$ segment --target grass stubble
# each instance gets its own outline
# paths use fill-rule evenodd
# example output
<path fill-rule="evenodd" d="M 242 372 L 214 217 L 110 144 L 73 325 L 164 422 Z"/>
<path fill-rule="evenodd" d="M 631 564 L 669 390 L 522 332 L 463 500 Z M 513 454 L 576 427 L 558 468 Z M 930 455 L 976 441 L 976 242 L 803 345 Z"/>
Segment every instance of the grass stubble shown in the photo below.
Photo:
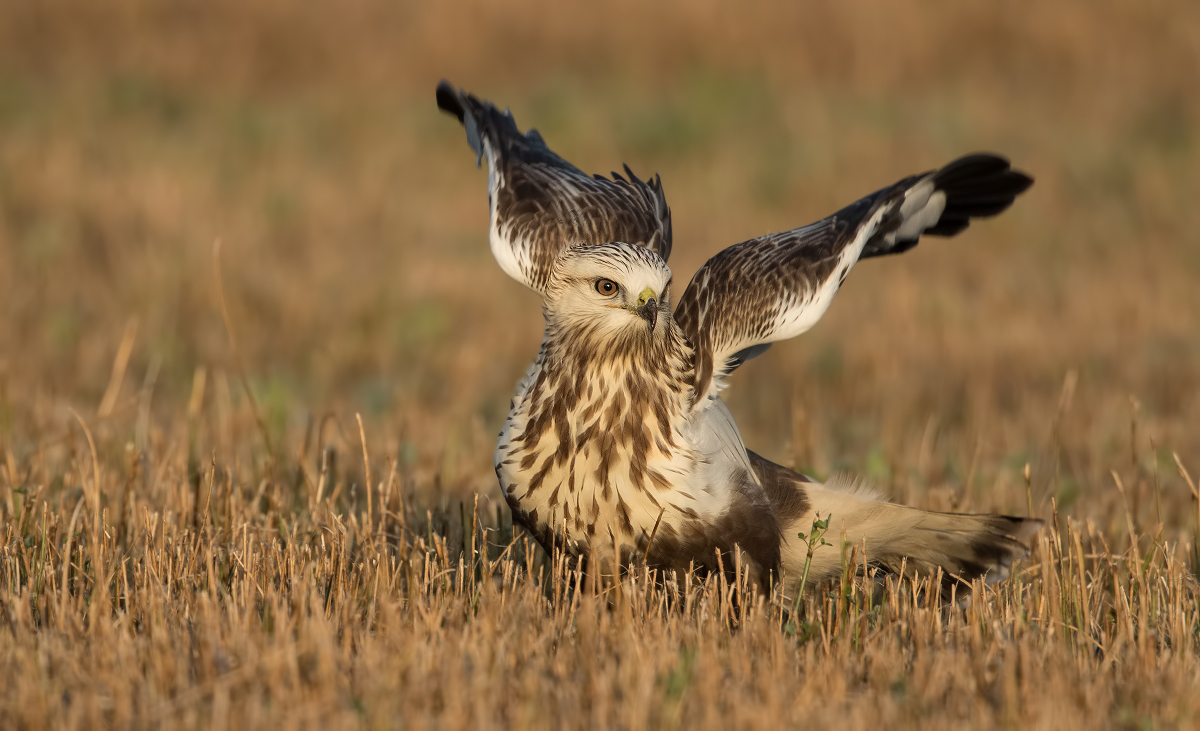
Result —
<path fill-rule="evenodd" d="M 1200 724 L 1200 548 L 1200 367 L 1196 193 L 1200 194 L 1195 4 L 1181 1 L 1124 7 L 1063 3 L 1026 9 L 818 4 L 803 12 L 763 6 L 732 17 L 693 4 L 668 4 L 627 28 L 618 12 L 562 11 L 534 0 L 464 13 L 358 0 L 340 14 L 261 3 L 212 3 L 206 14 L 121 0 L 119 13 L 20 2 L 0 9 L 0 557 L 0 716 L 5 727 L 305 727 L 756 728 L 777 726 L 1183 728 Z M 961 588 L 968 601 L 943 602 L 926 582 L 861 576 L 870 546 L 844 546 L 844 577 L 803 594 L 634 570 L 617 580 L 582 575 L 513 528 L 493 480 L 490 451 L 511 390 L 538 345 L 536 302 L 502 277 L 485 253 L 482 184 L 456 128 L 433 109 L 432 86 L 442 74 L 506 105 L 587 170 L 611 159 L 662 172 L 676 220 L 676 268 L 685 274 L 724 244 L 822 216 L 858 194 L 978 146 L 1008 152 L 1039 181 L 1005 217 L 857 271 L 820 327 L 743 368 L 728 397 L 749 444 L 822 478 L 842 469 L 867 475 L 897 500 L 932 509 L 1034 513 L 1048 525 L 1009 581 Z M 808 538 L 838 544 L 836 517 Z"/>
<path fill-rule="evenodd" d="M 593 727 L 649 728 L 801 725 L 815 723 L 1027 726 L 1189 725 L 1197 712 L 1197 635 L 1200 613 L 1190 545 L 1163 539 L 1154 522 L 1115 534 L 1058 513 L 1009 582 L 963 587 L 958 602 L 940 602 L 937 581 L 864 576 L 866 547 L 847 546 L 842 580 L 813 588 L 795 603 L 786 586 L 762 596 L 744 578 L 735 584 L 690 575 L 661 577 L 641 565 L 619 579 L 583 575 L 562 556 L 546 556 L 487 498 L 422 509 L 394 456 L 363 488 L 361 474 L 336 467 L 356 454 L 327 444 L 288 460 L 241 466 L 196 453 L 157 456 L 130 448 L 122 460 L 101 460 L 86 420 L 79 418 L 60 460 L 43 451 L 23 461 L 5 453 L 9 483 L 0 553 L 0 621 L 5 720 L 10 727 L 286 726 Z"/>

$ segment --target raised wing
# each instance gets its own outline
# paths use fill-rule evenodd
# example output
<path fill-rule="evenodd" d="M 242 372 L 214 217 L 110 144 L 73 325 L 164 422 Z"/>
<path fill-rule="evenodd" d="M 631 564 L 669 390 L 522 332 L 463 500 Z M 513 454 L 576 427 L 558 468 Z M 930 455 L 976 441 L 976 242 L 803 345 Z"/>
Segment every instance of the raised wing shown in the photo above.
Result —
<path fill-rule="evenodd" d="M 914 247 L 922 233 L 949 237 L 968 227 L 970 218 L 992 216 L 1004 211 L 1034 181 L 1025 174 L 1011 169 L 1008 161 L 995 155 L 979 154 L 962 157 L 939 170 L 910 177 L 859 200 L 822 221 L 801 228 L 756 238 L 732 246 L 715 255 L 696 273 L 679 302 L 674 318 L 696 350 L 696 396 L 698 400 L 723 388 L 723 378 L 748 359 L 760 354 L 773 342 L 797 336 L 812 327 L 826 311 L 852 266 L 861 258 L 899 253 Z"/>
<path fill-rule="evenodd" d="M 590 177 L 550 150 L 535 129 L 521 134 L 509 112 L 502 113 L 493 105 L 441 81 L 435 94 L 439 108 L 456 116 L 465 127 L 468 141 L 479 161 L 486 157 L 489 167 L 490 247 L 501 268 L 515 279 L 543 294 L 554 261 L 565 247 L 582 243 L 599 244 L 617 241 L 643 245 L 667 259 L 671 250 L 672 234 L 670 214 L 658 176 L 645 183 L 625 167 L 626 178 L 614 172 L 611 180 L 598 175 Z"/>

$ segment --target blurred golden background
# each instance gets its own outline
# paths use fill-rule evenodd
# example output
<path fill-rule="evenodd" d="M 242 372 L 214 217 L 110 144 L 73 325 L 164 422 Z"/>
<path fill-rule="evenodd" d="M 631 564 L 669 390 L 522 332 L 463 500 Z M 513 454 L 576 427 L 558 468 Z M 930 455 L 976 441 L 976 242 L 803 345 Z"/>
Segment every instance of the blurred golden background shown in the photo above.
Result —
<path fill-rule="evenodd" d="M 0 718 L 17 728 L 176 727 L 685 728 L 1193 728 L 1199 715 L 1200 507 L 1183 469 L 1200 474 L 1200 7 L 1196 0 L 987 2 L 865 0 L 735 4 L 696 0 L 569 5 L 541 0 L 423 4 L 384 0 L 5 0 L 0 3 L 0 682 Z M 974 151 L 1002 152 L 1037 181 L 1003 216 L 856 269 L 821 324 L 741 369 L 726 394 L 751 449 L 822 478 L 842 469 L 869 478 L 895 499 L 935 510 L 1032 512 L 1048 524 L 1010 582 L 971 586 L 968 605 L 941 605 L 916 582 L 858 580 L 853 552 L 842 579 L 793 601 L 784 586 L 758 599 L 709 576 L 657 580 L 635 566 L 618 584 L 588 588 L 570 565 L 531 548 L 498 501 L 491 453 L 515 383 L 537 352 L 542 327 L 538 299 L 501 273 L 487 249 L 486 183 L 456 121 L 436 110 L 433 88 L 442 77 L 495 102 L 585 171 L 660 173 L 673 211 L 676 283 L 725 245 L 816 220 L 880 187 Z M 220 284 L 238 347 L 225 331 Z"/>
<path fill-rule="evenodd" d="M 1200 5 L 1189 1 L 1012 3 L 876 2 L 729 5 L 715 2 L 611 3 L 569 7 L 539 0 L 453 3 L 112 0 L 104 3 L 16 0 L 0 9 L 0 437 L 19 457 L 55 440 L 71 422 L 68 405 L 91 419 L 114 380 L 114 363 L 127 333 L 131 347 L 101 429 L 115 457 L 125 442 L 168 453 L 202 371 L 206 386 L 192 416 L 214 426 L 199 451 L 252 459 L 257 442 L 214 294 L 213 244 L 221 239 L 224 286 L 245 367 L 273 438 L 294 455 L 310 419 L 332 414 L 349 449 L 357 443 L 354 414 L 361 412 L 379 449 L 403 459 L 418 491 L 437 483 L 454 494 L 494 490 L 490 454 L 513 386 L 537 350 L 541 324 L 537 298 L 503 276 L 487 252 L 485 180 L 453 119 L 437 112 L 432 91 L 441 77 L 512 109 L 519 126 L 538 128 L 553 148 L 588 172 L 606 172 L 627 162 L 639 175 L 661 174 L 675 218 L 674 266 L 681 282 L 710 254 L 747 237 L 808 223 L 893 180 L 978 149 L 1003 153 L 1038 182 L 1009 212 L 950 240 L 927 239 L 911 254 L 861 265 L 817 328 L 744 368 L 727 394 L 751 448 L 822 476 L 843 468 L 868 475 L 903 500 L 1014 511 L 1024 507 L 1021 470 L 1032 462 L 1036 510 L 1056 502 L 1099 520 L 1122 520 L 1113 500 L 1079 508 L 1080 497 L 1113 493 L 1110 469 L 1131 467 L 1144 478 L 1160 467 L 1164 493 L 1187 505 L 1169 453 L 1200 461 L 1200 211 Z"/>

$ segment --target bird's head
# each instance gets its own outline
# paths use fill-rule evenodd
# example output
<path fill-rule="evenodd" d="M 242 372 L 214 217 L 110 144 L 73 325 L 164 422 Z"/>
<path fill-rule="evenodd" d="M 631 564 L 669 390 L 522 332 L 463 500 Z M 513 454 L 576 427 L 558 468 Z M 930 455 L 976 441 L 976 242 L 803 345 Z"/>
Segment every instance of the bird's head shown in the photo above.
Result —
<path fill-rule="evenodd" d="M 603 340 L 619 339 L 652 340 L 664 338 L 671 318 L 670 301 L 671 271 L 659 255 L 644 247 L 623 243 L 608 243 L 600 245 L 580 245 L 568 248 L 559 257 L 552 272 L 545 300 L 546 315 L 551 324 L 590 334 Z"/>

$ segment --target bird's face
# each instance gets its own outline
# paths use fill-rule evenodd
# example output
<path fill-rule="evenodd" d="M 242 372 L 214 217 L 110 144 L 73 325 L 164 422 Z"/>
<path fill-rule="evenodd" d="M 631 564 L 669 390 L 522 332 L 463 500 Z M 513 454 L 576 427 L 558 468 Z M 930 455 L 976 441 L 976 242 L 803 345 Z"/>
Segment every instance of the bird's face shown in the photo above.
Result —
<path fill-rule="evenodd" d="M 670 307 L 671 272 L 659 256 L 650 250 L 635 245 L 615 243 L 596 246 L 580 246 L 567 249 L 556 263 L 546 298 L 546 314 L 557 324 L 615 338 L 664 338 L 671 314 Z"/>

